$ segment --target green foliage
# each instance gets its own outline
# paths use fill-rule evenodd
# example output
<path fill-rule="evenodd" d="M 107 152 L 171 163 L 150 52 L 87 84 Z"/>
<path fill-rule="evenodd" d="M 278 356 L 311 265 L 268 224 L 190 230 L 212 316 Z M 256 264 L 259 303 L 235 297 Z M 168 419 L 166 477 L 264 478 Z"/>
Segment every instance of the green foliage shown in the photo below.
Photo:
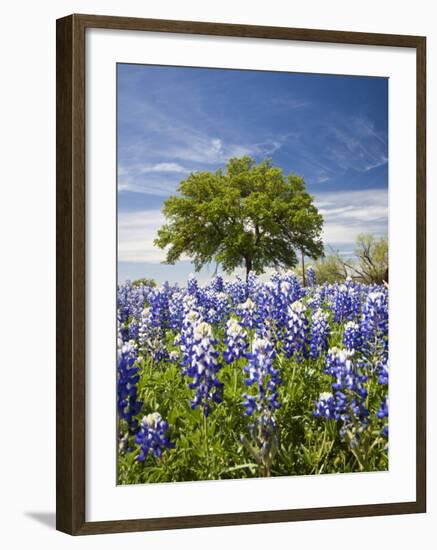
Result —
<path fill-rule="evenodd" d="M 376 238 L 373 234 L 359 234 L 356 239 L 354 259 L 343 259 L 337 251 L 322 257 L 312 264 L 316 277 L 317 284 L 341 282 L 349 276 L 355 280 L 367 284 L 377 284 L 388 283 L 388 241 L 387 237 Z"/>
<path fill-rule="evenodd" d="M 230 159 L 225 171 L 192 173 L 178 185 L 178 196 L 173 196 L 165 201 L 163 211 L 168 223 L 159 229 L 155 244 L 162 248 L 168 247 L 166 261 L 172 265 L 185 253 L 193 260 L 197 270 L 209 262 L 215 262 L 222 265 L 225 271 L 230 272 L 243 265 L 247 272 L 262 273 L 267 266 L 291 268 L 297 264 L 297 251 L 315 259 L 323 254 L 323 244 L 321 238 L 323 219 L 314 205 L 312 196 L 307 193 L 303 178 L 293 174 L 285 176 L 280 168 L 273 166 L 268 159 L 257 164 L 249 156 Z"/>
<path fill-rule="evenodd" d="M 369 284 L 373 283 L 380 284 L 384 282 L 388 282 L 388 240 L 386 236 L 378 239 L 372 234 L 361 234 L 357 236 L 355 254 L 358 259 L 357 265 L 352 268 L 360 281 Z"/>
<path fill-rule="evenodd" d="M 157 284 L 155 280 L 151 278 L 142 278 L 135 280 L 132 282 L 132 286 L 136 287 L 141 285 L 151 287 L 153 288 L 157 286 Z"/>
<path fill-rule="evenodd" d="M 345 280 L 348 274 L 340 258 L 337 254 L 330 254 L 315 262 L 312 266 L 315 272 L 315 277 L 318 284 L 328 283 L 331 284 Z"/>

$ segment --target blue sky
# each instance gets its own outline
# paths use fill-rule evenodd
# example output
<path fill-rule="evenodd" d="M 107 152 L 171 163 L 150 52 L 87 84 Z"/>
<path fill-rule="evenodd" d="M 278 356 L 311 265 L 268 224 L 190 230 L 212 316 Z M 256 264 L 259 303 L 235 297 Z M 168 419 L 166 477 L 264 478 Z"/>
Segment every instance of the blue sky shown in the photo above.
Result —
<path fill-rule="evenodd" d="M 153 245 L 156 231 L 164 221 L 161 212 L 163 201 L 176 191 L 179 182 L 193 171 L 222 169 L 230 157 L 248 154 L 259 160 L 268 157 L 286 173 L 294 172 L 304 177 L 308 188 L 324 218 L 324 237 L 326 252 L 331 247 L 345 255 L 353 255 L 355 237 L 361 232 L 371 232 L 379 236 L 388 234 L 388 80 L 382 78 L 253 71 L 118 64 L 118 276 L 120 281 L 151 276 L 158 281 L 184 282 L 194 268 L 187 258 L 173 266 L 162 265 L 166 253 Z M 200 279 L 208 278 L 214 271 L 215 265 L 202 269 Z"/>

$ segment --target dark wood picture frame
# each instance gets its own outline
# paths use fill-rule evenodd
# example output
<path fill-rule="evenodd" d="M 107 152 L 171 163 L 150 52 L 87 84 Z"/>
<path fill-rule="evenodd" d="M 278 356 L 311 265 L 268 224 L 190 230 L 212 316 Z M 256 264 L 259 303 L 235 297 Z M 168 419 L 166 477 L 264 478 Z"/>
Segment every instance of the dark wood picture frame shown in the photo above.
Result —
<path fill-rule="evenodd" d="M 426 227 L 426 37 L 211 23 L 87 15 L 71 15 L 57 21 L 57 108 L 57 203 L 57 368 L 56 445 L 57 491 L 56 525 L 58 530 L 74 535 L 280 522 L 426 512 Z M 417 118 L 416 140 L 417 168 L 416 188 L 417 200 L 417 317 L 416 334 L 417 348 L 416 371 L 417 386 L 416 435 L 416 500 L 408 502 L 346 506 L 175 517 L 89 522 L 85 518 L 85 435 L 86 421 L 85 398 L 85 333 L 86 329 L 85 278 L 86 237 L 85 225 L 85 33 L 87 28 L 98 28 L 255 38 L 411 48 L 416 50 Z"/>

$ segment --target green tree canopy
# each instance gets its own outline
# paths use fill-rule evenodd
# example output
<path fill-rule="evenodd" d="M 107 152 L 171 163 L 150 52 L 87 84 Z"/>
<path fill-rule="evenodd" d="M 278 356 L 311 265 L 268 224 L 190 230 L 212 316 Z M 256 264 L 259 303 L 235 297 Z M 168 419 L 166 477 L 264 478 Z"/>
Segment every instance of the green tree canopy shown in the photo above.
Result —
<path fill-rule="evenodd" d="M 178 194 L 165 201 L 163 210 L 167 223 L 159 229 L 155 244 L 162 248 L 168 247 L 166 263 L 174 264 L 184 253 L 191 258 L 197 271 L 208 262 L 220 263 L 225 271 L 230 272 L 241 266 L 245 267 L 247 276 L 250 271 L 261 273 L 268 266 L 291 268 L 298 264 L 297 252 L 315 259 L 323 254 L 321 235 L 323 220 L 313 203 L 313 197 L 307 193 L 304 179 L 294 174 L 286 176 L 280 168 L 273 166 L 268 159 L 257 164 L 253 158 L 245 157 L 229 159 L 225 171 L 192 173 L 178 185 Z"/>

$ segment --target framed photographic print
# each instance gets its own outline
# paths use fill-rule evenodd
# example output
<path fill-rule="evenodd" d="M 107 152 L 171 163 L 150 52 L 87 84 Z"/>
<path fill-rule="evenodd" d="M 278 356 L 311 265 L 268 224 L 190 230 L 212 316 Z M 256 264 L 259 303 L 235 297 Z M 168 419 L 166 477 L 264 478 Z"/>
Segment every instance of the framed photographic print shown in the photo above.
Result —
<path fill-rule="evenodd" d="M 425 294 L 426 42 L 424 37 L 84 15 L 73 15 L 57 20 L 57 529 L 73 535 L 425 512 L 426 508 Z"/>

